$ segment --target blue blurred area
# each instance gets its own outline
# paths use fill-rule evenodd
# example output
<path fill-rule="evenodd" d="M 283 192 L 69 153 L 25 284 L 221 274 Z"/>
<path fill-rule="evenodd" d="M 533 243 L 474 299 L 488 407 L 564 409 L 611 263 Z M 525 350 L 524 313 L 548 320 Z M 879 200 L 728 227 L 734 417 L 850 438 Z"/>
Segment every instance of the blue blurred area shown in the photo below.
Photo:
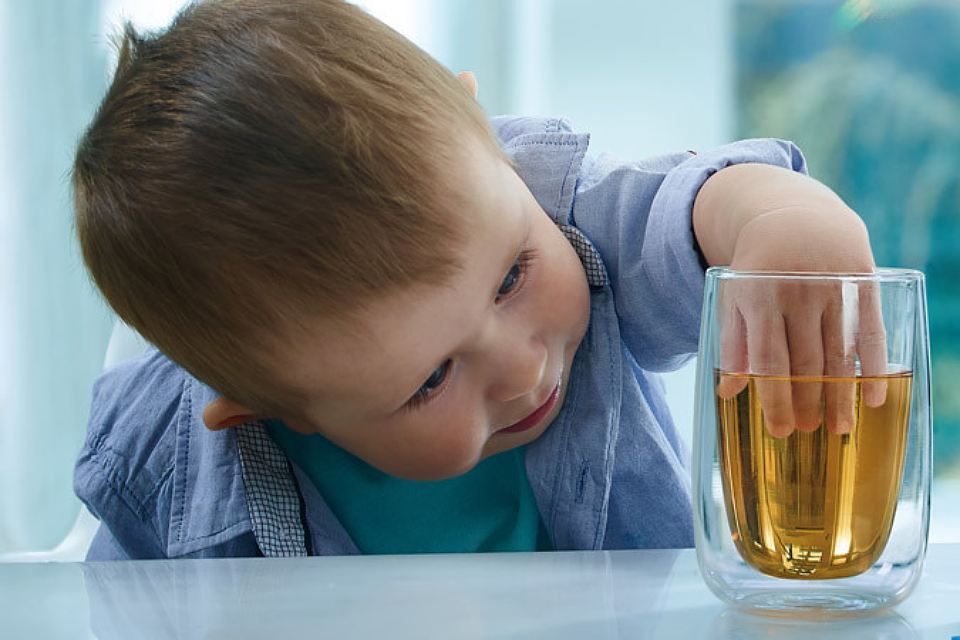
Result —
<path fill-rule="evenodd" d="M 812 174 L 834 188 L 867 221 L 878 265 L 918 268 L 927 274 L 933 365 L 935 472 L 939 477 L 960 476 L 960 396 L 952 386 L 960 372 L 960 211 L 960 4 L 949 2 L 826 2 L 735 0 L 734 15 L 738 136 L 775 136 L 793 139 L 806 151 Z"/>

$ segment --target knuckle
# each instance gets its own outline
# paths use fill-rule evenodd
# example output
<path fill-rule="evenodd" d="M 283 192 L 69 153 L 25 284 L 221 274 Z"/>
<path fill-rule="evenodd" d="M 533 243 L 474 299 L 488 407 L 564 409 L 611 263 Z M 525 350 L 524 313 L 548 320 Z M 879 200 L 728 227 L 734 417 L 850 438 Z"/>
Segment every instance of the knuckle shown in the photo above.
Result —
<path fill-rule="evenodd" d="M 885 344 L 886 340 L 885 331 L 873 329 L 859 332 L 857 336 L 857 341 L 860 346 L 880 346 Z"/>
<path fill-rule="evenodd" d="M 826 355 L 824 359 L 825 370 L 832 373 L 843 372 L 852 372 L 855 368 L 855 361 L 852 353 L 832 353 Z"/>
<path fill-rule="evenodd" d="M 791 354 L 791 372 L 795 375 L 818 375 L 822 372 L 823 366 L 823 359 L 821 355 L 817 353 L 802 352 L 798 354 Z"/>

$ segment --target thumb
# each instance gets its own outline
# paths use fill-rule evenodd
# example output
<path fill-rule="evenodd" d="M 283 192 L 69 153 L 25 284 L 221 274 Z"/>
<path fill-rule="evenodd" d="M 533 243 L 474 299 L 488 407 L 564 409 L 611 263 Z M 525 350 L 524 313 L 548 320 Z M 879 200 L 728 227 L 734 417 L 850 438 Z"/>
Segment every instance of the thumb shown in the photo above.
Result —
<path fill-rule="evenodd" d="M 744 375 L 748 370 L 745 321 L 735 305 L 731 304 L 725 310 L 721 329 L 720 346 L 720 374 L 716 389 L 717 394 L 722 398 L 728 399 L 737 395 L 747 386 L 748 378 Z"/>

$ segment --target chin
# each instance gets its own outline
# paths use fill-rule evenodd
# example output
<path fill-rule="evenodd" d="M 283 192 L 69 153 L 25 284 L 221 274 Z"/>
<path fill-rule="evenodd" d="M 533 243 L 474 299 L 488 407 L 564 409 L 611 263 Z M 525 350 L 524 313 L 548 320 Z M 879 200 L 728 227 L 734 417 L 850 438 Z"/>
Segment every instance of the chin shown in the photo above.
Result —
<path fill-rule="evenodd" d="M 526 444 L 526 439 L 512 438 L 507 438 L 503 437 L 499 438 L 494 437 L 487 445 L 481 455 L 481 461 L 490 457 L 517 447 Z"/>
<path fill-rule="evenodd" d="M 563 397 L 561 392 L 561 396 L 558 402 L 558 407 L 554 409 L 553 415 L 548 417 L 543 423 L 526 431 L 515 433 L 497 433 L 488 442 L 481 457 L 483 459 L 530 443 L 536 440 L 547 431 L 555 418 L 560 406 L 562 405 Z"/>
<path fill-rule="evenodd" d="M 477 457 L 470 458 L 456 464 L 451 464 L 447 460 L 445 464 L 418 464 L 395 468 L 381 468 L 380 470 L 395 477 L 406 480 L 426 482 L 445 480 L 463 475 L 471 470 L 486 456 L 481 455 Z"/>

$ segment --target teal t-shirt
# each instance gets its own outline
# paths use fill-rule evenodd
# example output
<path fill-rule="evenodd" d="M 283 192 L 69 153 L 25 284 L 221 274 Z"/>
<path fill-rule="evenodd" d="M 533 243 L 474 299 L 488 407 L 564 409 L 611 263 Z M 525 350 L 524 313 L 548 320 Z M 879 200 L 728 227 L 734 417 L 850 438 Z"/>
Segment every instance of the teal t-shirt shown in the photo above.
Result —
<path fill-rule="evenodd" d="M 362 553 L 369 554 L 518 551 L 550 550 L 552 546 L 543 524 L 525 471 L 523 446 L 486 458 L 464 475 L 444 480 L 425 482 L 400 479 L 381 472 L 319 435 L 303 435 L 288 429 L 280 421 L 266 421 L 268 433 L 283 451 L 307 474 Z"/>

